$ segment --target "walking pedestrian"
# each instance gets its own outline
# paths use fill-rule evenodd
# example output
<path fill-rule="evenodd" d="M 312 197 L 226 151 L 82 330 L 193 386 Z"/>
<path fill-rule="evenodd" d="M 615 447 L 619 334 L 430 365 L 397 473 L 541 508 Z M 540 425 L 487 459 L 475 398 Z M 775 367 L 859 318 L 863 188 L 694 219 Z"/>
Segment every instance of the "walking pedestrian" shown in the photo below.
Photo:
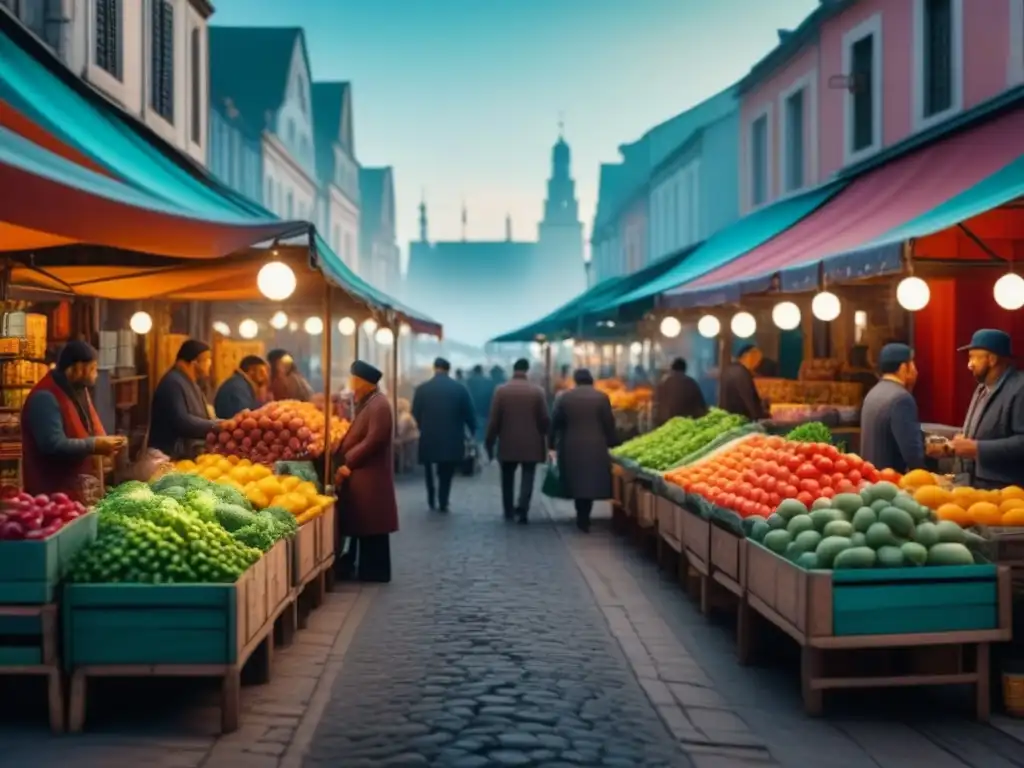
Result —
<path fill-rule="evenodd" d="M 413 416 L 420 429 L 419 460 L 425 469 L 428 504 L 431 510 L 438 508 L 442 512 L 448 512 L 452 479 L 457 468 L 466 456 L 466 438 L 476 434 L 476 418 L 470 395 L 465 386 L 450 377 L 451 363 L 440 357 L 434 361 L 434 376 L 415 390 L 412 409 Z"/>
<path fill-rule="evenodd" d="M 493 459 L 495 442 L 501 469 L 501 487 L 504 516 L 506 520 L 516 519 L 521 524 L 527 524 L 537 464 L 545 460 L 545 442 L 550 425 L 545 394 L 541 388 L 528 380 L 529 362 L 524 358 L 514 363 L 513 378 L 495 391 L 491 406 L 486 432 L 485 445 L 489 458 Z M 517 468 L 520 472 L 520 485 L 518 503 L 514 503 L 514 485 Z"/>
<path fill-rule="evenodd" d="M 343 463 L 337 471 L 335 482 L 338 489 L 340 534 L 350 538 L 350 548 L 343 558 L 339 558 L 338 575 L 343 578 L 356 577 L 362 581 L 390 583 L 391 569 L 389 536 L 398 530 L 398 515 L 394 481 L 393 436 L 393 416 L 387 399 L 377 388 L 382 375 L 380 370 L 359 359 L 351 364 L 350 386 L 355 396 L 355 411 L 352 423 L 339 448 Z"/>
<path fill-rule="evenodd" d="M 495 392 L 495 383 L 484 374 L 483 366 L 478 364 L 472 370 L 470 375 L 466 381 L 466 386 L 473 402 L 477 423 L 477 433 L 476 438 L 478 442 L 484 442 L 484 436 L 483 432 L 486 428 L 491 407 L 491 403 Z"/>
<path fill-rule="evenodd" d="M 574 500 L 578 528 L 583 532 L 589 532 L 593 501 L 611 498 L 612 492 L 611 464 L 608 450 L 617 444 L 614 416 L 608 396 L 595 388 L 592 374 L 586 369 L 579 369 L 574 374 L 575 387 L 560 394 L 556 400 L 551 419 L 549 443 L 553 447 L 562 484 L 567 496 Z"/>

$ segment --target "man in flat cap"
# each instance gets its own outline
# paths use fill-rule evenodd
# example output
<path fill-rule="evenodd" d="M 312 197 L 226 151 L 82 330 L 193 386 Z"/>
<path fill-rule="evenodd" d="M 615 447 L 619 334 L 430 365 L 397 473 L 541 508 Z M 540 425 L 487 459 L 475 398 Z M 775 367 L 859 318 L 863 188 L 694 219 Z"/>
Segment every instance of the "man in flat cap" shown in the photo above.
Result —
<path fill-rule="evenodd" d="M 413 399 L 412 414 L 420 430 L 419 449 L 419 460 L 425 469 L 428 506 L 432 509 L 439 508 L 441 512 L 448 512 L 451 485 L 456 469 L 467 456 L 467 438 L 472 439 L 477 429 L 476 416 L 470 394 L 464 385 L 450 377 L 450 363 L 440 356 L 434 362 L 434 377 L 416 388 Z"/>
<path fill-rule="evenodd" d="M 179 349 L 174 366 L 162 377 L 153 394 L 148 445 L 175 460 L 195 458 L 203 449 L 206 436 L 218 423 L 200 384 L 209 378 L 212 365 L 212 353 L 209 346 L 201 341 L 189 338 Z"/>
<path fill-rule="evenodd" d="M 993 329 L 981 329 L 974 333 L 970 343 L 958 349 L 968 353 L 968 367 L 978 384 L 967 412 L 963 433 L 952 440 L 952 449 L 958 460 L 958 480 L 974 487 L 990 489 L 1013 485 L 1024 485 L 1024 376 L 1014 367 L 1011 339 L 1007 333 Z"/>
<path fill-rule="evenodd" d="M 89 395 L 89 388 L 95 385 L 98 371 L 96 350 L 85 341 L 74 340 L 67 343 L 60 352 L 56 366 L 33 387 L 23 407 L 21 418 L 22 442 L 22 472 L 24 489 L 31 494 L 51 494 L 61 492 L 84 503 L 82 479 L 92 477 L 98 483 L 102 476 L 102 462 L 95 457 L 110 457 L 124 446 L 124 438 L 107 436 Z"/>
<path fill-rule="evenodd" d="M 888 343 L 882 349 L 879 356 L 880 381 L 870 389 L 864 399 L 861 411 L 861 456 L 878 467 L 890 467 L 902 473 L 925 467 L 925 448 L 917 405 L 912 393 L 918 374 L 913 358 L 913 350 L 904 343 Z"/>
<path fill-rule="evenodd" d="M 393 450 L 394 430 L 393 414 L 387 399 L 377 388 L 383 372 L 363 361 L 357 359 L 350 368 L 350 386 L 355 398 L 354 419 L 338 450 L 343 462 L 337 473 L 336 482 L 339 505 L 339 532 L 350 539 L 350 548 L 338 565 L 338 576 L 373 582 L 391 582 L 391 569 L 389 536 L 398 530 L 398 511 L 395 491 Z"/>

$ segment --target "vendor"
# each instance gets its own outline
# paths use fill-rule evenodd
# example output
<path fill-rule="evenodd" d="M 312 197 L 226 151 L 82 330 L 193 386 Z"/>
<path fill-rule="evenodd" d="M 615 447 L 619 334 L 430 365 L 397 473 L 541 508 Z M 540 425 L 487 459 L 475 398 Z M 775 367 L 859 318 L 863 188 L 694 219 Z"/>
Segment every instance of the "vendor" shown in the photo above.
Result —
<path fill-rule="evenodd" d="M 255 410 L 261 406 L 260 392 L 269 384 L 269 365 L 260 357 L 252 355 L 246 357 L 240 362 L 238 370 L 221 384 L 214 399 L 214 407 L 217 418 L 228 419 L 246 410 Z"/>
<path fill-rule="evenodd" d="M 734 361 L 725 366 L 720 375 L 719 407 L 725 411 L 743 416 L 752 421 L 768 418 L 768 414 L 754 381 L 754 372 L 758 370 L 764 357 L 755 344 L 746 344 L 739 349 Z"/>
<path fill-rule="evenodd" d="M 656 426 L 660 426 L 673 417 L 699 418 L 707 414 L 707 406 L 703 394 L 696 380 L 687 374 L 687 361 L 680 357 L 672 362 L 670 372 L 666 374 L 658 385 L 656 392 Z"/>
<path fill-rule="evenodd" d="M 907 344 L 893 343 L 883 347 L 878 358 L 882 379 L 868 391 L 861 409 L 861 456 L 877 467 L 890 467 L 901 473 L 925 467 L 925 449 L 917 405 L 912 393 L 918 374 L 913 358 L 913 351 Z"/>
<path fill-rule="evenodd" d="M 149 440 L 149 447 L 159 450 L 174 460 L 195 458 L 201 451 L 206 435 L 217 426 L 213 410 L 209 405 L 199 383 L 208 380 L 212 364 L 212 354 L 209 346 L 202 341 L 190 339 L 182 344 L 177 355 L 175 364 L 161 379 L 153 394 Z"/>
<path fill-rule="evenodd" d="M 61 351 L 55 367 L 34 386 L 24 404 L 21 416 L 22 444 L 22 476 L 24 490 L 31 495 L 61 492 L 82 502 L 82 477 L 93 477 L 99 485 L 102 478 L 102 463 L 95 458 L 112 456 L 125 444 L 122 438 L 107 436 L 90 398 L 89 389 L 95 385 L 98 373 L 96 349 L 84 341 L 74 340 L 67 343 Z"/>
<path fill-rule="evenodd" d="M 991 489 L 1014 485 L 1024 485 L 1024 377 L 1012 364 L 1013 355 L 1010 336 L 1001 330 L 982 329 L 975 332 L 969 344 L 959 349 L 968 352 L 968 367 L 978 383 L 967 412 L 963 432 L 952 441 L 952 449 L 958 460 L 958 482 L 979 488 Z"/>
<path fill-rule="evenodd" d="M 268 358 L 270 373 L 270 388 L 275 400 L 298 400 L 304 402 L 310 402 L 314 393 L 312 387 L 299 371 L 291 354 L 282 349 L 275 349 L 269 353 Z"/>

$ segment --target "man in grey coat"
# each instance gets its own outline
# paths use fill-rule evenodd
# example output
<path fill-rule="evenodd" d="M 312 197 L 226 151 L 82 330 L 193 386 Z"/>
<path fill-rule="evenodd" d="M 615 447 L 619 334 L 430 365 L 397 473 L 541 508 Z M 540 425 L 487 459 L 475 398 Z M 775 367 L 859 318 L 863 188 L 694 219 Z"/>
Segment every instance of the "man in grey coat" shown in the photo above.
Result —
<path fill-rule="evenodd" d="M 916 401 L 911 393 L 918 376 L 911 348 L 905 344 L 892 343 L 884 346 L 879 354 L 879 366 L 883 377 L 865 396 L 861 411 L 861 454 L 864 459 L 881 468 L 891 467 L 901 473 L 925 467 L 925 450 Z"/>
<path fill-rule="evenodd" d="M 467 450 L 466 439 L 476 433 L 476 417 L 470 394 L 464 385 L 450 377 L 450 363 L 441 357 L 434 361 L 434 376 L 415 389 L 411 412 L 420 430 L 419 447 L 419 460 L 425 469 L 428 504 L 431 509 L 439 508 L 441 512 L 448 512 L 451 485 L 457 467 L 465 459 Z"/>
<path fill-rule="evenodd" d="M 968 351 L 968 367 L 978 383 L 967 412 L 963 433 L 952 440 L 952 450 L 959 460 L 961 479 L 978 488 L 991 489 L 1014 485 L 1024 485 L 1024 377 L 1012 364 L 1013 353 L 1010 336 L 1002 331 L 993 329 L 982 329 L 975 332 L 970 342 L 958 351 Z"/>
<path fill-rule="evenodd" d="M 162 452 L 174 460 L 193 459 L 201 452 L 206 436 L 218 423 L 210 406 L 199 384 L 209 378 L 212 365 L 212 353 L 209 346 L 202 341 L 190 339 L 182 344 L 177 355 L 175 365 L 161 379 L 153 394 L 150 423 L 149 446 Z"/>
<path fill-rule="evenodd" d="M 501 468 L 501 487 L 505 520 L 517 519 L 520 524 L 526 524 L 535 480 L 536 465 L 544 461 L 546 456 L 545 443 L 550 423 L 544 390 L 528 380 L 529 362 L 524 358 L 514 363 L 512 380 L 498 387 L 492 399 L 485 440 L 485 445 L 489 458 L 493 458 L 495 441 Z M 514 485 L 516 470 L 520 468 L 520 486 L 518 504 L 514 504 Z"/>

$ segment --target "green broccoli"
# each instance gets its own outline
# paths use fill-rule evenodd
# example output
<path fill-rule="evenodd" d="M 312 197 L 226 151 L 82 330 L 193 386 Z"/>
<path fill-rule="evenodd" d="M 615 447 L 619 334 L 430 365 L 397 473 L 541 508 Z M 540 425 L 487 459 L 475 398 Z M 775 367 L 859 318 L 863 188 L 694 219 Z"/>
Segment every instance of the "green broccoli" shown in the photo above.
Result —
<path fill-rule="evenodd" d="M 265 552 L 271 549 L 277 541 L 272 528 L 264 524 L 258 522 L 243 527 L 235 531 L 231 534 L 233 538 L 247 546 L 255 548 Z"/>
<path fill-rule="evenodd" d="M 171 498 L 179 502 L 184 502 L 188 492 L 187 488 L 180 486 L 170 486 L 163 490 L 158 491 L 159 495 L 169 498 Z"/>
<path fill-rule="evenodd" d="M 193 489 L 187 493 L 184 506 L 191 511 L 202 520 L 209 522 L 216 522 L 216 508 L 220 501 L 209 489 Z"/>
<path fill-rule="evenodd" d="M 233 532 L 251 525 L 255 523 L 257 518 L 253 513 L 246 509 L 236 505 L 222 503 L 217 505 L 215 512 L 218 522 L 228 531 Z"/>
<path fill-rule="evenodd" d="M 213 494 L 223 503 L 240 507 L 246 510 L 251 510 L 252 506 L 246 497 L 239 491 L 235 488 L 229 485 L 221 483 L 213 483 L 210 489 Z"/>
<path fill-rule="evenodd" d="M 205 478 L 198 475 L 186 473 L 169 473 L 161 477 L 152 483 L 152 489 L 159 494 L 172 487 L 180 487 L 187 490 L 198 489 L 209 489 L 213 483 Z"/>
<path fill-rule="evenodd" d="M 272 506 L 266 508 L 258 514 L 262 517 L 270 517 L 278 522 L 284 532 L 281 536 L 289 535 L 297 530 L 298 526 L 294 515 L 283 508 L 278 506 Z"/>

